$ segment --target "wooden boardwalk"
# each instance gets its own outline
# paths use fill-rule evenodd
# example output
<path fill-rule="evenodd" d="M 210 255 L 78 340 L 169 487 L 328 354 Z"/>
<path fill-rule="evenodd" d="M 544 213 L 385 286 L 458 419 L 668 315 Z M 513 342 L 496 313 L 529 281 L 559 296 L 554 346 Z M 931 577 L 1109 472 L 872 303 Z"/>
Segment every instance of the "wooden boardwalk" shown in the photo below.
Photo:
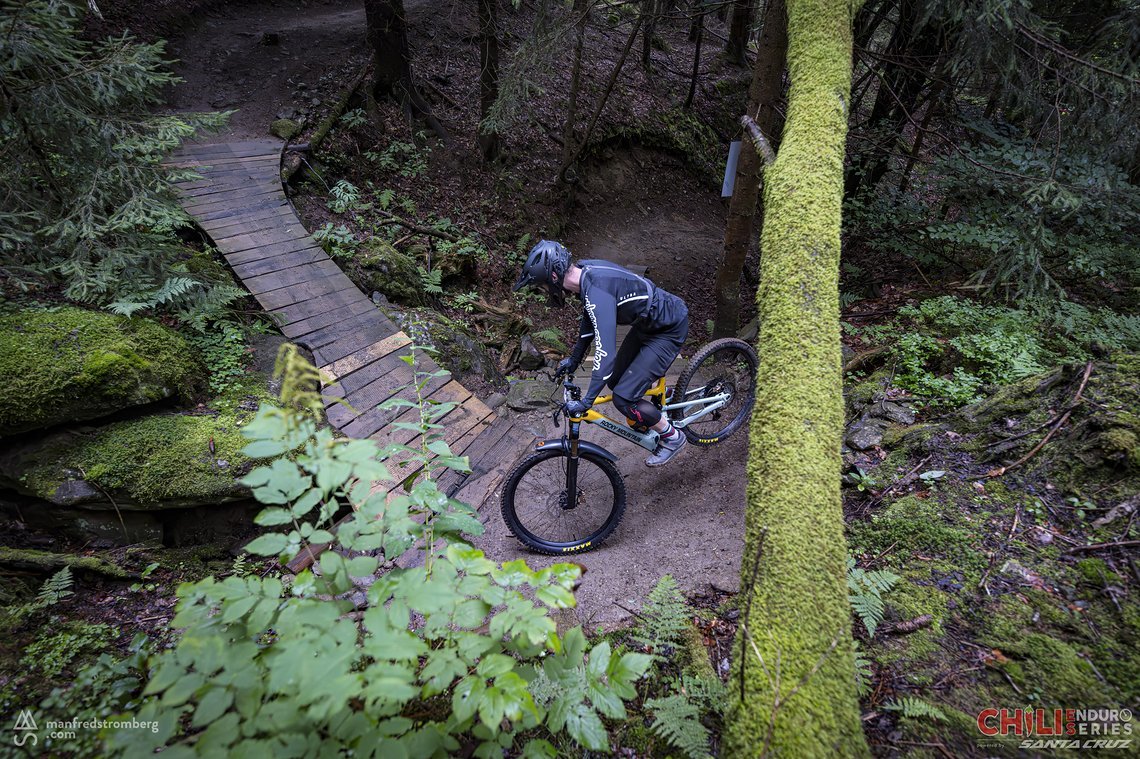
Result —
<path fill-rule="evenodd" d="M 186 144 L 168 163 L 173 166 L 191 168 L 203 178 L 177 185 L 183 207 L 200 225 L 258 303 L 276 319 L 283 335 L 313 352 L 317 366 L 335 383 L 322 388 L 329 423 L 349 437 L 374 439 L 381 444 L 412 442 L 413 433 L 393 427 L 393 422 L 411 420 L 412 409 L 383 410 L 377 406 L 394 397 L 415 400 L 412 368 L 400 357 L 409 353 L 411 340 L 362 293 L 305 230 L 284 193 L 280 178 L 281 143 L 275 139 L 213 144 Z M 466 477 L 451 472 L 440 481 L 449 493 L 479 507 L 493 492 L 528 440 L 516 440 L 508 420 L 498 420 L 490 409 L 461 384 L 447 375 L 431 379 L 423 391 L 432 400 L 458 404 L 442 420 L 444 437 L 456 455 L 469 455 L 474 472 Z M 422 352 L 416 355 L 417 370 L 434 373 L 440 368 Z M 414 469 L 393 467 L 394 476 L 405 479 Z"/>

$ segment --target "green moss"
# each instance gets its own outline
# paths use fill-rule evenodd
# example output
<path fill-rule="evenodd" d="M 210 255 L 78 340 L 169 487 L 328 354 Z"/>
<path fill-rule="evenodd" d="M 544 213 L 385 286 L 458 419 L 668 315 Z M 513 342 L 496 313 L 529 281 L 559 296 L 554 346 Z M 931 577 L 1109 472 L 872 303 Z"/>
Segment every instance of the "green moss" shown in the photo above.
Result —
<path fill-rule="evenodd" d="M 371 238 L 360 245 L 360 251 L 353 262 L 350 273 L 355 282 L 366 292 L 378 291 L 395 303 L 417 307 L 426 303 L 426 297 L 417 268 L 416 260 L 399 251 L 389 243 L 379 238 Z"/>
<path fill-rule="evenodd" d="M 0 400 L 0 436 L 67 422 L 92 419 L 126 408 L 181 394 L 188 395 L 200 369 L 185 341 L 176 333 L 151 320 L 130 318 L 69 307 L 52 310 L 25 310 L 0 316 L 0 367 L 8 385 Z"/>
<path fill-rule="evenodd" d="M 31 549 L 21 549 L 0 546 L 0 564 L 20 568 L 31 568 L 46 572 L 58 570 L 66 566 L 73 570 L 90 572 L 118 578 L 127 578 L 133 576 L 114 564 L 98 556 L 85 556 L 56 553 Z"/>
<path fill-rule="evenodd" d="M 1028 688 L 1038 689 L 1055 704 L 1081 703 L 1091 706 L 1103 706 L 1115 703 L 1114 698 L 1097 679 L 1093 669 L 1088 662 L 1081 658 L 1075 647 L 1056 638 L 1041 633 L 1031 633 L 1018 640 L 1004 640 L 1003 654 L 1020 664 L 1023 676 L 1018 684 Z M 1017 683 L 1018 679 L 1011 670 L 1010 675 Z"/>
<path fill-rule="evenodd" d="M 1079 576 L 1085 581 L 1099 587 L 1119 580 L 1118 575 L 1109 568 L 1106 562 L 1098 558 L 1087 558 L 1077 562 L 1074 568 Z"/>
<path fill-rule="evenodd" d="M 913 552 L 960 561 L 964 566 L 973 567 L 986 561 L 980 552 L 978 530 L 959 526 L 951 520 L 951 513 L 934 498 L 921 498 L 911 495 L 888 504 L 882 511 L 873 515 L 870 521 L 852 524 L 849 528 L 849 539 L 852 546 L 875 552 L 881 552 L 893 547 L 893 555 L 905 557 Z"/>
<path fill-rule="evenodd" d="M 270 399 L 257 375 L 250 375 L 247 386 L 215 403 L 216 413 L 155 415 L 109 425 L 90 435 L 79 438 L 74 446 L 61 449 L 26 475 L 25 482 L 29 490 L 43 497 L 49 497 L 59 485 L 77 475 L 126 504 L 145 508 L 165 502 L 169 505 L 207 502 L 212 498 L 232 497 L 245 491 L 234 482 L 251 464 L 240 452 L 247 444 L 240 432 L 241 425 L 256 412 L 256 402 Z M 242 394 L 256 388 L 258 395 Z"/>

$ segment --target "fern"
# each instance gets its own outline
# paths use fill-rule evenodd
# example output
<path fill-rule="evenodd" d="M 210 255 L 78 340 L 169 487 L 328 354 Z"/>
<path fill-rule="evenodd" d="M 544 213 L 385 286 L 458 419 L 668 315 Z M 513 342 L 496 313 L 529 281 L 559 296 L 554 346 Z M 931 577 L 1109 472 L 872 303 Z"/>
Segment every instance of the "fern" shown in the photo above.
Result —
<path fill-rule="evenodd" d="M 557 329 L 549 328 L 532 333 L 532 339 L 564 352 L 570 350 L 561 338 L 561 335 Z"/>
<path fill-rule="evenodd" d="M 665 658 L 662 652 L 680 646 L 690 623 L 691 612 L 679 587 L 671 575 L 665 574 L 649 594 L 639 618 L 639 623 L 631 635 L 632 641 L 645 649 L 658 660 Z"/>
<path fill-rule="evenodd" d="M 386 211 L 391 207 L 396 193 L 390 189 L 385 189 L 378 195 L 378 202 L 381 209 Z"/>
<path fill-rule="evenodd" d="M 252 571 L 252 564 L 248 559 L 247 554 L 243 552 L 235 558 L 231 566 L 230 575 L 238 577 L 244 577 Z"/>
<path fill-rule="evenodd" d="M 651 699 L 646 702 L 646 707 L 653 712 L 653 721 L 651 727 L 654 733 L 691 759 L 700 759 L 711 756 L 708 749 L 709 731 L 701 722 L 701 709 L 684 694 L 677 693 L 666 697 Z"/>
<path fill-rule="evenodd" d="M 439 295 L 443 294 L 442 281 L 442 269 L 437 269 L 429 271 L 421 266 L 417 266 L 417 270 L 419 274 L 421 285 L 425 292 L 435 295 Z"/>
<path fill-rule="evenodd" d="M 171 276 L 161 286 L 148 292 L 134 294 L 127 299 L 118 300 L 109 304 L 108 309 L 114 313 L 126 316 L 130 316 L 139 311 L 174 302 L 195 289 L 203 287 L 203 283 L 189 277 Z"/>
<path fill-rule="evenodd" d="M 911 718 L 932 718 L 944 722 L 948 721 L 946 714 L 936 706 L 916 697 L 903 697 L 885 705 L 883 709 L 901 712 L 904 717 Z"/>
<path fill-rule="evenodd" d="M 52 606 L 72 596 L 73 577 L 69 566 L 64 566 L 44 583 L 37 595 L 36 599 L 33 604 L 35 608 L 40 609 Z"/>
<path fill-rule="evenodd" d="M 849 591 L 849 599 L 853 610 L 866 627 L 869 637 L 873 637 L 878 625 L 882 621 L 885 609 L 882 599 L 882 594 L 888 592 L 902 578 L 888 570 L 868 571 L 857 566 L 855 559 L 849 556 L 847 560 L 847 583 Z"/>
<path fill-rule="evenodd" d="M 718 678 L 703 678 L 685 674 L 679 681 L 672 680 L 671 695 L 647 700 L 646 706 L 653 714 L 654 719 L 651 728 L 655 734 L 692 759 L 709 756 L 708 746 L 710 731 L 702 721 L 703 716 L 716 716 L 722 713 L 726 695 L 726 687 Z"/>

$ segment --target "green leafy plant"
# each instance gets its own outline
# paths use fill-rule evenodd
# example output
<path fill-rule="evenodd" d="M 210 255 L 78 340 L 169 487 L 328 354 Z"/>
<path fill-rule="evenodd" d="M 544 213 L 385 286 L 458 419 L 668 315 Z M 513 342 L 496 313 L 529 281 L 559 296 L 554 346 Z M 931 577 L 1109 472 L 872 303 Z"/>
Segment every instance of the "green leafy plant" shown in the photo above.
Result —
<path fill-rule="evenodd" d="M 246 376 L 249 352 L 244 331 L 238 323 L 227 321 L 221 321 L 213 324 L 207 332 L 197 334 L 191 333 L 187 335 L 187 339 L 201 354 L 209 373 L 209 387 L 214 394 L 222 394 L 238 386 L 242 378 Z"/>
<path fill-rule="evenodd" d="M 350 259 L 354 256 L 358 242 L 354 234 L 344 225 L 334 225 L 330 222 L 313 232 L 312 236 L 327 252 L 333 259 Z"/>
<path fill-rule="evenodd" d="M 850 603 L 855 614 L 865 626 L 869 637 L 873 637 L 884 616 L 885 608 L 881 597 L 903 578 L 887 570 L 879 570 L 869 571 L 857 566 L 855 559 L 849 556 L 847 560 L 847 581 Z"/>
<path fill-rule="evenodd" d="M 353 129 L 361 127 L 368 123 L 368 118 L 366 112 L 361 108 L 344 111 L 340 119 L 348 128 Z"/>
<path fill-rule="evenodd" d="M 365 157 L 377 164 L 379 168 L 389 171 L 398 171 L 403 178 L 414 179 L 426 171 L 427 167 L 427 156 L 430 152 L 430 148 L 419 149 L 412 143 L 401 141 L 393 141 L 382 152 L 371 151 L 365 152 Z"/>
<path fill-rule="evenodd" d="M 44 633 L 26 648 L 20 663 L 25 666 L 49 678 L 60 674 L 75 661 L 88 654 L 106 649 L 119 635 L 114 628 L 106 624 L 92 624 L 80 621 L 72 621 L 64 624 L 63 629 L 46 628 Z"/>
<path fill-rule="evenodd" d="M 72 588 L 74 581 L 70 567 L 64 566 L 49 578 L 41 587 L 31 606 L 36 609 L 41 609 L 53 606 L 73 596 Z"/>
<path fill-rule="evenodd" d="M 860 467 L 856 467 L 853 472 L 848 473 L 847 477 L 856 487 L 858 491 L 863 492 L 873 490 L 878 484 L 877 480 L 871 475 L 866 472 Z"/>
<path fill-rule="evenodd" d="M 328 209 L 335 213 L 340 214 L 355 210 L 362 210 L 369 205 L 361 202 L 361 195 L 358 187 L 343 179 L 335 183 L 329 192 Z"/>
<path fill-rule="evenodd" d="M 652 663 L 649 655 L 614 652 L 607 642 L 590 648 L 579 627 L 560 637 L 547 610 L 571 606 L 579 567 L 563 563 L 535 571 L 519 559 L 498 566 L 462 540 L 483 530 L 474 509 L 443 494 L 434 478 L 437 471 L 468 466 L 442 439 L 439 421 L 455 404 L 426 402 L 423 390 L 434 375 L 415 370 L 414 351 L 406 359 L 413 368 L 416 401 L 397 399 L 386 408 L 408 412 L 394 427 L 415 434 L 418 443 L 380 448 L 373 441 L 338 438 L 305 410 L 320 406 L 314 369 L 293 353 L 282 353 L 282 408 L 264 406 L 244 429 L 247 456 L 270 460 L 244 478 L 256 498 L 267 506 L 255 520 L 268 530 L 245 548 L 251 554 L 289 560 L 314 543 L 331 544 L 317 561 L 320 571 L 302 570 L 288 588 L 276 576 L 232 576 L 182 585 L 173 626 L 184 631 L 174 647 L 150 657 L 142 698 L 128 710 L 136 720 L 158 720 L 158 731 L 114 731 L 106 748 L 113 754 L 150 753 L 159 747 L 195 755 L 273 750 L 311 754 L 446 755 L 472 745 L 476 757 L 500 757 L 506 752 L 553 758 L 551 738 L 563 734 L 590 751 L 607 751 L 608 737 L 601 718 L 624 718 L 624 701 L 636 697 L 634 685 Z M 373 485 L 390 481 L 397 466 L 406 472 L 389 494 Z M 348 518 L 330 530 L 341 503 L 348 505 Z M 421 554 L 405 568 L 395 563 L 412 549 Z M 354 603 L 348 599 L 363 577 L 368 587 Z M 382 561 L 390 569 L 376 577 Z"/>
<path fill-rule="evenodd" d="M 853 652 L 856 680 L 857 691 L 861 697 L 869 695 L 871 691 L 871 685 L 873 678 L 873 672 L 871 666 L 871 661 L 862 649 L 858 639 L 852 638 Z"/>
<path fill-rule="evenodd" d="M 480 296 L 477 290 L 472 290 L 464 293 L 459 293 L 451 298 L 451 305 L 454 307 L 467 313 L 473 313 Z"/>

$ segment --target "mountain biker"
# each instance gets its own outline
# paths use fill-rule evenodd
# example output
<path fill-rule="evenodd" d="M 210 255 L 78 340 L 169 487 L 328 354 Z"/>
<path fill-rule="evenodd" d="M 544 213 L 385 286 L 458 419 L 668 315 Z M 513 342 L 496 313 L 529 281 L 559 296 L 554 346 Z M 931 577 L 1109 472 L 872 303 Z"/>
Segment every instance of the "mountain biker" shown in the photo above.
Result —
<path fill-rule="evenodd" d="M 578 368 L 592 340 L 594 347 L 591 381 L 581 400 L 568 402 L 566 410 L 570 416 L 583 416 L 606 385 L 613 390 L 613 405 L 641 431 L 652 429 L 660 434 L 658 449 L 646 459 L 647 466 L 662 466 L 674 457 L 686 443 L 685 435 L 671 423 L 652 402 L 643 397 L 652 384 L 664 375 L 681 350 L 688 331 L 688 308 L 682 299 L 656 286 L 649 280 L 611 262 L 600 260 L 582 260 L 572 264 L 570 252 L 558 242 L 542 240 L 531 249 L 514 290 L 529 286 L 549 294 L 552 305 L 564 305 L 566 292 L 580 294 L 584 304 L 578 339 L 568 356 L 557 365 L 557 376 L 570 374 Z M 633 326 L 619 349 L 616 343 L 616 329 L 619 324 Z"/>

